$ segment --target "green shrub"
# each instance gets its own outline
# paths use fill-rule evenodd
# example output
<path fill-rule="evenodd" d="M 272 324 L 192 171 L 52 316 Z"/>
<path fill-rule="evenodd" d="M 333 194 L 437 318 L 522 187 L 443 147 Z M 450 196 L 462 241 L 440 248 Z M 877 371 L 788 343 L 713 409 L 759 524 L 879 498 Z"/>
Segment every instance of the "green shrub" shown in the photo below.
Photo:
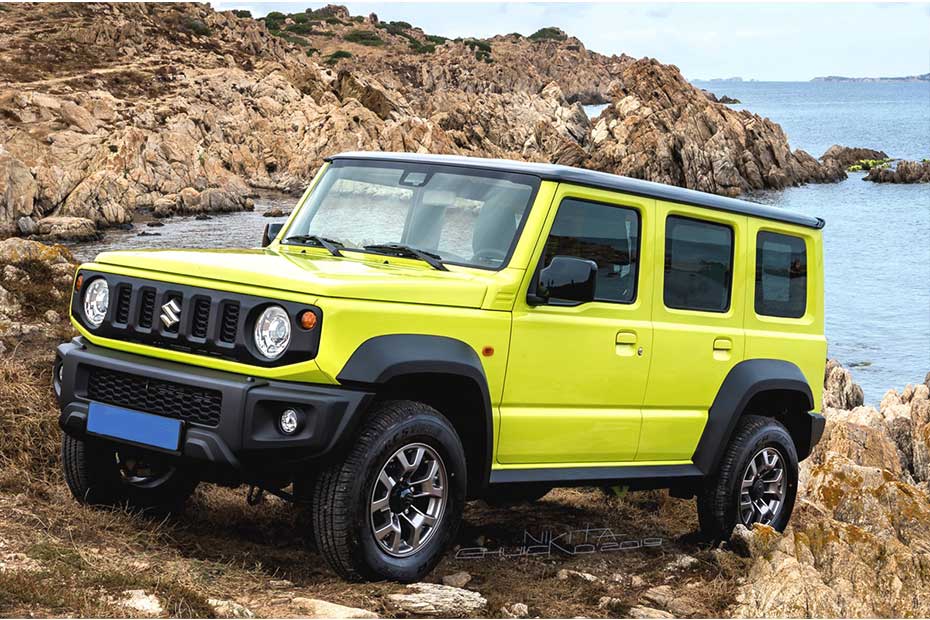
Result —
<path fill-rule="evenodd" d="M 307 39 L 288 32 L 279 31 L 272 33 L 277 36 L 293 44 L 303 47 L 307 47 L 311 44 Z"/>
<path fill-rule="evenodd" d="M 212 33 L 210 28 L 204 21 L 190 17 L 185 17 L 181 23 L 181 29 L 190 33 L 202 36 L 208 36 Z"/>
<path fill-rule="evenodd" d="M 239 18 L 252 18 L 252 13 L 248 10 L 234 10 L 232 11 L 235 16 Z"/>
<path fill-rule="evenodd" d="M 296 34 L 311 35 L 317 34 L 322 31 L 317 31 L 314 27 L 312 23 L 294 23 L 286 26 L 285 30 Z"/>
<path fill-rule="evenodd" d="M 416 53 L 432 53 L 435 51 L 436 47 L 433 43 L 423 43 L 416 39 L 412 37 L 408 39 L 410 48 Z"/>
<path fill-rule="evenodd" d="M 375 33 L 369 30 L 356 29 L 349 32 L 343 38 L 348 41 L 367 46 L 380 46 L 384 45 L 384 41 Z"/>
<path fill-rule="evenodd" d="M 310 47 L 306 49 L 306 54 L 308 57 L 319 53 L 319 49 L 314 47 Z"/>
<path fill-rule="evenodd" d="M 334 17 L 326 17 L 325 22 L 332 25 L 347 25 L 346 22 L 345 22 L 338 18 Z"/>
<path fill-rule="evenodd" d="M 436 35 L 426 35 L 426 39 L 430 42 L 436 45 L 441 45 L 448 41 L 448 39 L 444 37 Z"/>
<path fill-rule="evenodd" d="M 334 65 L 341 59 L 351 58 L 352 56 L 351 52 L 344 50 L 338 50 L 326 56 L 326 64 L 330 65 Z"/>
<path fill-rule="evenodd" d="M 484 52 L 490 55 L 491 51 L 491 44 L 485 41 L 484 41 L 471 38 L 464 41 L 467 46 L 472 49 Z"/>
<path fill-rule="evenodd" d="M 530 40 L 537 41 L 552 40 L 550 41 L 563 41 L 568 37 L 557 28 L 553 27 L 545 27 L 538 30 L 528 37 Z"/>

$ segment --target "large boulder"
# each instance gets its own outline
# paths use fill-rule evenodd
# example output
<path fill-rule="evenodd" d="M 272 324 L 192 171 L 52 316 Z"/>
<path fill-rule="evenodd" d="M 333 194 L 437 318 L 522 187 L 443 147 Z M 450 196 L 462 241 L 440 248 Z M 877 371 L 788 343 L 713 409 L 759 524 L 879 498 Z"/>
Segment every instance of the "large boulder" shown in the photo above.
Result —
<path fill-rule="evenodd" d="M 822 404 L 822 408 L 851 409 L 860 406 L 864 403 L 864 395 L 861 387 L 853 381 L 851 373 L 834 359 L 829 359 L 825 367 L 825 372 Z"/>
<path fill-rule="evenodd" d="M 832 145 L 819 159 L 824 162 L 831 160 L 841 167 L 846 168 L 863 160 L 885 160 L 889 157 L 884 151 L 861 147 L 849 147 L 838 145 Z"/>
<path fill-rule="evenodd" d="M 770 120 L 744 110 L 736 111 L 708 99 L 700 90 L 688 83 L 675 66 L 662 64 L 653 59 L 646 58 L 621 65 L 620 81 L 611 93 L 613 102 L 597 119 L 592 138 L 594 147 L 586 167 L 726 195 L 736 195 L 753 189 L 778 188 L 812 182 L 830 182 L 846 178 L 845 172 L 838 165 L 819 162 L 804 151 L 792 151 L 782 128 Z"/>
<path fill-rule="evenodd" d="M 920 183 L 926 183 L 930 182 L 930 160 L 924 160 L 920 162 L 906 160 L 898 162 L 894 165 L 889 167 L 872 167 L 863 180 L 881 183 L 903 183 L 907 184 Z"/>

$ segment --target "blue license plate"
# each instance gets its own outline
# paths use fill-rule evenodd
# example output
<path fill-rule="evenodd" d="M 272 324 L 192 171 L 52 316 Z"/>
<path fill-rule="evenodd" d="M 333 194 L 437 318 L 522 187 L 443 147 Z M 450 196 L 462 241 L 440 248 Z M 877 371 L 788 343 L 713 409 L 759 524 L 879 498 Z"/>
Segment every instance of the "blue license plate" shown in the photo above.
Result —
<path fill-rule="evenodd" d="M 179 449 L 181 426 L 181 420 L 154 415 L 96 402 L 91 402 L 88 409 L 87 431 L 93 434 L 132 442 L 138 444 L 174 451 Z"/>

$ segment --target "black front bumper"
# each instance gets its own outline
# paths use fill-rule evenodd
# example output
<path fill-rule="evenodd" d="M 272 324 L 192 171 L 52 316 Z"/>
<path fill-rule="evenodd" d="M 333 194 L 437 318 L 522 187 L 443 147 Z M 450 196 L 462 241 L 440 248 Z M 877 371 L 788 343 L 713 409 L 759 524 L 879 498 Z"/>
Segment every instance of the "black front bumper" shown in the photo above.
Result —
<path fill-rule="evenodd" d="M 244 478 L 292 468 L 301 463 L 322 458 L 338 449 L 350 435 L 373 393 L 331 386 L 268 380 L 160 360 L 95 346 L 80 337 L 59 346 L 55 372 L 55 389 L 61 409 L 59 423 L 64 432 L 79 438 L 86 436 L 88 408 L 91 401 L 88 390 L 91 373 L 102 371 L 131 377 L 147 391 L 151 385 L 171 385 L 182 391 L 187 387 L 215 394 L 219 397 L 219 415 L 215 425 L 182 419 L 180 450 L 167 454 L 236 471 Z M 277 419 L 286 407 L 296 407 L 304 416 L 302 428 L 291 437 L 278 431 Z M 107 403 L 153 414 L 117 401 Z"/>

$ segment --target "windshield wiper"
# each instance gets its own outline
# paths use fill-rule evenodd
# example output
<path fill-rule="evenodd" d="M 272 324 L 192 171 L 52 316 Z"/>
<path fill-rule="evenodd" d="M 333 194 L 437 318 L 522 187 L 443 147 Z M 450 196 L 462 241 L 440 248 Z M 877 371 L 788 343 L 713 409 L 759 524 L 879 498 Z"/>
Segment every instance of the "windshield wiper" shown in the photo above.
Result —
<path fill-rule="evenodd" d="M 385 254 L 392 254 L 398 256 L 412 258 L 417 258 L 427 263 L 436 270 L 449 271 L 442 262 L 439 255 L 429 252 L 401 243 L 386 243 L 380 244 L 365 245 L 363 249 Z"/>
<path fill-rule="evenodd" d="M 309 243 L 325 249 L 330 252 L 333 256 L 342 257 L 343 255 L 339 249 L 345 245 L 338 241 L 316 235 L 294 235 L 284 239 L 284 242 L 288 242 L 300 244 L 305 244 Z"/>

